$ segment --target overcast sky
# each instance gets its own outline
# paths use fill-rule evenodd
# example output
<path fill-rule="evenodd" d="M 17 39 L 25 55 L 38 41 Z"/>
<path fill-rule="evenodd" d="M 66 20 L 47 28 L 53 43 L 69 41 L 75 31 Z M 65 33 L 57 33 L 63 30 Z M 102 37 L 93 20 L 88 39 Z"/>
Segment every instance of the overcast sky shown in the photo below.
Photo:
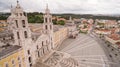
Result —
<path fill-rule="evenodd" d="M 120 14 L 120 0 L 19 0 L 19 2 L 24 9 L 25 11 L 34 12 L 43 12 L 45 8 L 47 3 L 48 3 L 50 9 L 52 13 L 68 13 L 83 14 Z M 7 12 L 11 10 L 10 9 L 11 3 L 14 7 L 16 4 L 16 0 L 0 0 L 0 12 L 4 12 L 2 11 L 6 12 L 7 10 Z"/>

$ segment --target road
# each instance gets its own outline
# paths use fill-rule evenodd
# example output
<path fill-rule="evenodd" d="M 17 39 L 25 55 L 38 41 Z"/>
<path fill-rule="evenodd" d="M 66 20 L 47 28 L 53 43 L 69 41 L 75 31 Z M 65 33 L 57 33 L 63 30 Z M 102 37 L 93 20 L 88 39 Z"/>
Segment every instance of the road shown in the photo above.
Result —
<path fill-rule="evenodd" d="M 81 67 L 83 66 L 84 67 L 112 67 L 111 64 L 114 65 L 116 65 L 116 63 L 112 62 L 109 58 L 107 54 L 108 54 L 107 51 L 108 50 L 104 50 L 106 49 L 101 46 L 102 45 L 104 44 L 98 40 L 100 39 L 98 39 L 92 35 L 93 36 L 89 35 L 81 34 L 75 39 L 68 39 L 63 42 L 58 50 L 61 51 L 71 54 L 71 56 L 72 56 L 80 63 Z"/>

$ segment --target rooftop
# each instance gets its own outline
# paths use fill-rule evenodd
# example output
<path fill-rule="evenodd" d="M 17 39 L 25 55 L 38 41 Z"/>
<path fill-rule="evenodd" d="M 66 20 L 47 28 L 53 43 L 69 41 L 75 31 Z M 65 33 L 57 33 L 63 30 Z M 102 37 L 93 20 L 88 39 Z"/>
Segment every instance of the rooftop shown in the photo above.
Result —
<path fill-rule="evenodd" d="M 29 24 L 29 26 L 32 32 L 36 32 L 36 33 L 40 32 L 43 28 L 43 25 L 41 24 L 36 23 L 34 24 Z"/>
<path fill-rule="evenodd" d="M 60 25 L 54 25 L 53 28 L 54 32 L 55 32 L 61 29 L 62 28 L 64 28 L 64 26 Z"/>
<path fill-rule="evenodd" d="M 110 34 L 108 37 L 114 40 L 120 40 L 120 38 L 118 34 Z"/>
<path fill-rule="evenodd" d="M 0 59 L 1 59 L 7 56 L 12 54 L 21 48 L 21 46 L 14 45 L 16 46 L 9 46 L 1 47 L 0 49 L 2 49 L 0 52 Z"/>

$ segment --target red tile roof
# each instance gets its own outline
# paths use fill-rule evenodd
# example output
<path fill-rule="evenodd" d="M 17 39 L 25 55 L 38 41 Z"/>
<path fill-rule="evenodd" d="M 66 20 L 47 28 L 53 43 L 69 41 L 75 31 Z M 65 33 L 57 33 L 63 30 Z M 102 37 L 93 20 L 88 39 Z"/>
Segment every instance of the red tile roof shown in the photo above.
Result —
<path fill-rule="evenodd" d="M 118 34 L 110 34 L 108 37 L 114 40 L 120 40 L 120 38 Z"/>

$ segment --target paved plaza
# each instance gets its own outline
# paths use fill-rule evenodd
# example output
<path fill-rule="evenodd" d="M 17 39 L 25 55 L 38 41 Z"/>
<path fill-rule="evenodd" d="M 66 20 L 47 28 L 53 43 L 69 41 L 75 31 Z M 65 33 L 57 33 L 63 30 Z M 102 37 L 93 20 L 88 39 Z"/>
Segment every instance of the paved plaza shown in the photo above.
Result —
<path fill-rule="evenodd" d="M 66 39 L 62 44 L 58 50 L 63 51 L 61 52 L 65 52 L 71 54 L 77 61 L 78 59 L 78 61 L 82 67 L 110 67 L 109 63 L 110 64 L 116 64 L 114 63 L 109 61 L 106 55 L 106 54 L 103 49 L 100 45 L 103 45 L 101 44 L 97 41 L 96 40 L 95 38 L 90 36 L 90 35 L 81 34 L 75 39 Z"/>

